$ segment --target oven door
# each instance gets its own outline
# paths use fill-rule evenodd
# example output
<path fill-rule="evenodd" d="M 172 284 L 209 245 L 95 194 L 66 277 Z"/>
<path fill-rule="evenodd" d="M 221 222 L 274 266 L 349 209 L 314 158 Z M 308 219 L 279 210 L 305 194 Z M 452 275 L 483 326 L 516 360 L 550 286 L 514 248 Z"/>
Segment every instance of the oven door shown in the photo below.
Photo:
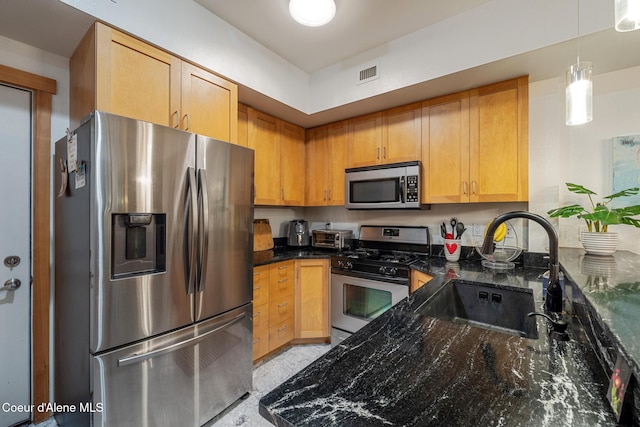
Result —
<path fill-rule="evenodd" d="M 354 333 L 397 303 L 409 294 L 408 284 L 396 284 L 332 272 L 331 277 L 331 317 L 332 327 L 348 333 Z"/>

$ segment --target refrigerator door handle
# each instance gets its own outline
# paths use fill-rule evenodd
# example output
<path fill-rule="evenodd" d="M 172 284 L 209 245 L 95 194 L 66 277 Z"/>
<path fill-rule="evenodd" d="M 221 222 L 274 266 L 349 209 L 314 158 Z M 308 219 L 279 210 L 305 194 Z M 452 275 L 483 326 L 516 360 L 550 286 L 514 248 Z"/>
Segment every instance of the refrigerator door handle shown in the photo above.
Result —
<path fill-rule="evenodd" d="M 187 180 L 188 185 L 186 206 L 185 211 L 190 213 L 186 219 L 187 225 L 186 229 L 187 235 L 187 246 L 186 250 L 187 266 L 187 293 L 191 294 L 195 292 L 195 288 L 197 268 L 197 246 L 198 242 L 197 235 L 197 187 L 194 167 L 189 167 L 187 170 Z"/>
<path fill-rule="evenodd" d="M 179 350 L 183 348 L 195 345 L 205 339 L 210 335 L 229 327 L 245 317 L 245 313 L 243 312 L 236 316 L 232 319 L 225 323 L 203 334 L 165 347 L 144 353 L 135 354 L 118 359 L 117 366 L 120 367 L 131 365 L 172 352 Z"/>
<path fill-rule="evenodd" d="M 199 284 L 198 290 L 201 291 L 205 290 L 208 253 L 209 221 L 209 211 L 208 192 L 206 172 L 204 169 L 198 169 L 198 208 L 200 220 L 199 226 L 201 225 L 199 232 L 199 272 L 198 276 Z"/>

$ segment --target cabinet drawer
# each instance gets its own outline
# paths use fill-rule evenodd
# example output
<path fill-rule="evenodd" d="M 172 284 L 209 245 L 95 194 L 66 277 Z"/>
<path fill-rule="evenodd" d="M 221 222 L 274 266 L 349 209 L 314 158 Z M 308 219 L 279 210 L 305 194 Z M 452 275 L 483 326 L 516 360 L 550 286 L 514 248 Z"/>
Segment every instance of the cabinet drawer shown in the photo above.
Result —
<path fill-rule="evenodd" d="M 253 284 L 253 298 L 254 306 L 256 306 L 268 303 L 269 299 L 269 266 L 254 267 Z"/>
<path fill-rule="evenodd" d="M 256 331 L 254 329 L 253 336 L 253 361 L 265 355 L 269 352 L 269 329 L 265 328 L 264 330 Z"/>
<path fill-rule="evenodd" d="M 294 333 L 294 323 L 293 318 L 290 318 L 274 325 L 269 327 L 269 352 L 289 342 L 293 339 Z"/>
<path fill-rule="evenodd" d="M 269 304 L 269 317 L 270 325 L 272 325 L 286 319 L 293 318 L 294 312 L 294 298 L 292 294 L 276 300 L 272 300 Z"/>
<path fill-rule="evenodd" d="M 274 264 L 271 268 L 269 274 L 270 281 L 269 292 L 269 299 L 272 301 L 288 295 L 292 295 L 294 291 L 294 280 L 295 274 L 293 261 L 289 262 Z"/>
<path fill-rule="evenodd" d="M 267 330 L 269 323 L 269 304 L 263 304 L 259 306 L 254 305 L 253 312 L 253 324 L 254 336 L 256 333 L 256 331 Z"/>

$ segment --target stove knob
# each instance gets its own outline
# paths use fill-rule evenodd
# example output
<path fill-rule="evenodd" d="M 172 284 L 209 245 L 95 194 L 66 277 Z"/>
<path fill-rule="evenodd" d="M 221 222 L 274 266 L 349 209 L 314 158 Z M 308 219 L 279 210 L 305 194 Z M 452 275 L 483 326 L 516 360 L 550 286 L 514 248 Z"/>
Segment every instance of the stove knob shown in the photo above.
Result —
<path fill-rule="evenodd" d="M 344 261 L 342 260 L 338 260 L 337 263 L 338 267 L 343 268 L 344 268 Z"/>
<path fill-rule="evenodd" d="M 347 270 L 351 270 L 353 267 L 353 266 L 352 262 L 348 261 L 346 263 L 346 268 Z"/>
<path fill-rule="evenodd" d="M 394 267 L 392 267 L 389 271 L 389 275 L 395 275 L 397 273 L 397 269 Z"/>
<path fill-rule="evenodd" d="M 387 270 L 385 266 L 381 266 L 380 268 L 379 266 L 379 273 L 384 274 L 388 273 L 387 272 Z"/>

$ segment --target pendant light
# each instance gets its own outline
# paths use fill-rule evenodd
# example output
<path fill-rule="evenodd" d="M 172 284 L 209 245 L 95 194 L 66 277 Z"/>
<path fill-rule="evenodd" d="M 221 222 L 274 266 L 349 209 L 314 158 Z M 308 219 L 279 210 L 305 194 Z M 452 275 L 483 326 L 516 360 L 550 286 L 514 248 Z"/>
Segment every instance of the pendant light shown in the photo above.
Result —
<path fill-rule="evenodd" d="M 289 11 L 292 17 L 299 23 L 306 26 L 315 27 L 325 25 L 335 17 L 336 7 L 334 0 L 290 0 L 289 5 Z"/>
<path fill-rule="evenodd" d="M 580 62 L 579 54 L 580 20 L 580 0 L 577 0 L 578 4 L 578 55 L 576 63 L 566 68 L 566 125 L 579 125 L 592 121 L 593 116 L 592 109 L 593 87 L 591 76 L 592 76 L 592 64 L 588 61 Z"/>
<path fill-rule="evenodd" d="M 640 29 L 640 0 L 615 0 L 614 4 L 615 20 L 615 27 L 616 31 L 623 32 Z"/>

